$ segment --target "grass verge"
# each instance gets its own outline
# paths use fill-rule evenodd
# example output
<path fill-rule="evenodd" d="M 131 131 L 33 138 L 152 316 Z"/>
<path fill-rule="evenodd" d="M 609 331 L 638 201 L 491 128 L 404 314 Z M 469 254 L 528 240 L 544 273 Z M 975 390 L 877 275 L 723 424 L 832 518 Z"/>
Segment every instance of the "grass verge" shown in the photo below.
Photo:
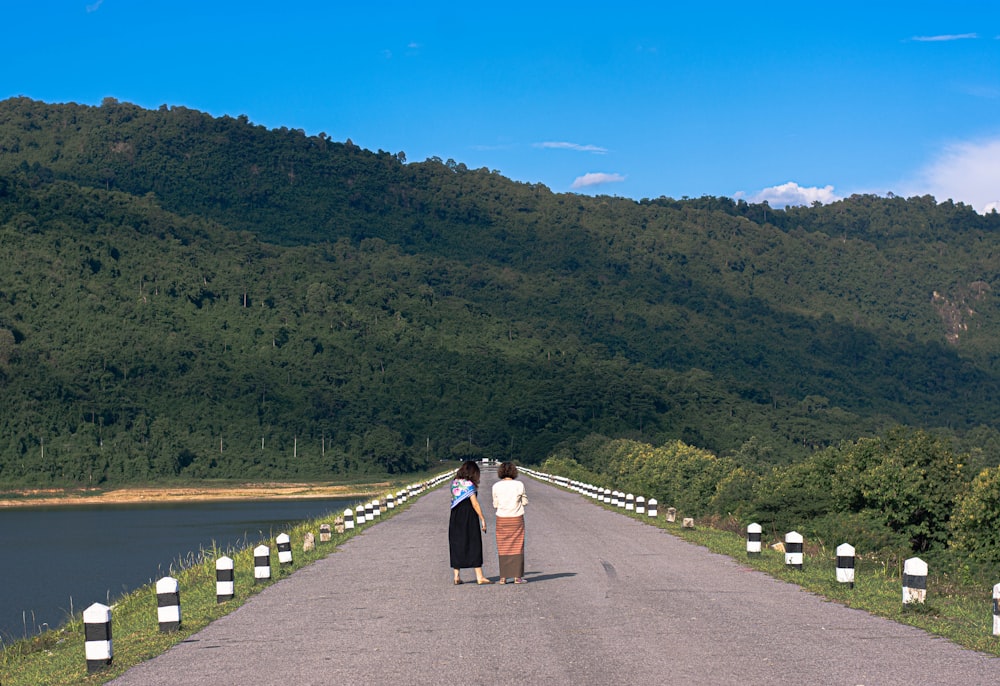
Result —
<path fill-rule="evenodd" d="M 0 653 L 0 673 L 3 686 L 69 686 L 105 683 L 121 675 L 128 669 L 165 651 L 221 617 L 235 610 L 255 594 L 300 569 L 337 551 L 342 544 L 361 531 L 408 508 L 414 500 L 410 499 L 391 510 L 384 510 L 379 520 L 343 533 L 333 531 L 330 542 L 320 543 L 319 524 L 328 523 L 333 528 L 335 513 L 299 524 L 286 531 L 292 541 L 293 563 L 286 565 L 278 565 L 276 546 L 273 539 L 257 541 L 239 550 L 208 549 L 192 555 L 170 574 L 179 581 L 182 622 L 179 630 L 167 633 L 159 631 L 155 585 L 147 585 L 117 599 L 112 606 L 112 665 L 94 674 L 87 674 L 82 612 L 75 613 L 64 626 L 8 645 Z M 226 554 L 235 561 L 235 598 L 222 603 L 217 602 L 215 560 Z M 266 543 L 271 549 L 271 580 L 255 584 L 253 548 Z M 314 534 L 316 543 L 313 551 L 302 551 L 306 532 Z"/>

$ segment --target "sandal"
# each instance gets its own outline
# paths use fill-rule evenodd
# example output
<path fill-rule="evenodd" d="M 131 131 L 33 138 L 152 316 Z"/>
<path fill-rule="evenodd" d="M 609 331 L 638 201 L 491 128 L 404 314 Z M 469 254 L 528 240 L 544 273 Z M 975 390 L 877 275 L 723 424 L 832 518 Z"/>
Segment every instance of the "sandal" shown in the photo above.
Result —
<path fill-rule="evenodd" d="M 498 582 L 500 585 L 504 585 L 507 583 L 506 578 L 502 578 L 504 577 L 500 578 Z"/>
<path fill-rule="evenodd" d="M 514 579 L 514 583 L 517 584 L 522 584 L 527 583 L 527 580 L 519 577 Z"/>

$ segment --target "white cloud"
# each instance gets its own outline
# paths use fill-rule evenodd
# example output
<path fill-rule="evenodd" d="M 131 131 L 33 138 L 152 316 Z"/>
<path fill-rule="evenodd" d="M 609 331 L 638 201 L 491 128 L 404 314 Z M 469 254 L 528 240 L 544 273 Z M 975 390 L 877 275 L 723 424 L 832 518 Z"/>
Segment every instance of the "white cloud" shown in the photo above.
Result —
<path fill-rule="evenodd" d="M 772 207 L 783 207 L 793 205 L 809 205 L 817 201 L 825 204 L 841 199 L 834 192 L 834 188 L 831 184 L 823 187 L 803 187 L 794 182 L 789 182 L 764 189 L 749 195 L 741 192 L 734 195 L 738 198 L 748 197 L 750 202 L 760 202 L 767 201 Z"/>
<path fill-rule="evenodd" d="M 948 34 L 925 36 L 914 36 L 911 40 L 919 42 L 941 42 L 961 40 L 972 39 L 978 39 L 978 33 L 966 33 L 964 34 Z"/>
<path fill-rule="evenodd" d="M 599 154 L 605 154 L 608 149 L 593 145 L 586 145 L 568 142 L 562 142 L 551 141 L 533 144 L 537 147 L 551 149 L 565 149 L 577 151 L 588 152 Z"/>
<path fill-rule="evenodd" d="M 94 3 L 86 6 L 86 12 L 91 13 L 97 11 L 101 6 L 104 0 L 98 0 Z"/>
<path fill-rule="evenodd" d="M 584 188 L 609 183 L 617 183 L 625 181 L 625 176 L 615 173 L 588 173 L 575 179 L 571 185 L 571 188 L 576 189 Z"/>
<path fill-rule="evenodd" d="M 904 183 L 902 189 L 906 195 L 932 195 L 940 202 L 948 199 L 970 205 L 980 212 L 985 212 L 1000 201 L 1000 137 L 992 139 L 972 142 L 960 142 L 949 145 L 933 160 L 919 172 L 916 179 Z"/>

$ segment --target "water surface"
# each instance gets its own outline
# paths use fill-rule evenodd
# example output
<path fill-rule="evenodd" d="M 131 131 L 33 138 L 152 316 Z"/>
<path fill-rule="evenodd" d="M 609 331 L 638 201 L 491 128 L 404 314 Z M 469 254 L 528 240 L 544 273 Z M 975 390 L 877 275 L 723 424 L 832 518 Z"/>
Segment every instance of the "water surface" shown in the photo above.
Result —
<path fill-rule="evenodd" d="M 123 594 L 170 573 L 170 566 L 214 545 L 223 550 L 244 548 L 261 540 L 271 540 L 291 523 L 340 512 L 357 501 L 340 499 L 291 500 L 256 500 L 252 501 L 37 507 L 0 509 L 0 641 L 20 637 L 63 624 L 72 610 L 78 613 L 94 602 L 108 603 Z"/>

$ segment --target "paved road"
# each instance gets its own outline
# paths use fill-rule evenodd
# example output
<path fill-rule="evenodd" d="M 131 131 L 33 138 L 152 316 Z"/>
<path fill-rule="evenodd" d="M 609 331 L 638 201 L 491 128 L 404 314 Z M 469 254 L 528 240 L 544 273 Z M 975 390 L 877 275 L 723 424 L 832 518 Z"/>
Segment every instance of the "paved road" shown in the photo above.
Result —
<path fill-rule="evenodd" d="M 833 604 L 632 519 L 598 507 L 585 498 L 529 479 L 525 482 L 531 502 L 527 509 L 527 585 L 452 586 L 447 549 L 448 494 L 444 488 L 423 496 L 409 509 L 362 532 L 335 554 L 271 586 L 238 609 L 154 660 L 135 667 L 113 683 L 120 686 L 316 684 L 613 684 L 834 684 L 839 685 L 1000 684 L 1000 660 L 967 650 L 914 629 Z M 495 541 L 488 535 L 486 573 L 497 580 Z M 496 474 L 486 471 L 481 492 L 488 494 Z M 490 502 L 483 504 L 492 523 Z"/>

